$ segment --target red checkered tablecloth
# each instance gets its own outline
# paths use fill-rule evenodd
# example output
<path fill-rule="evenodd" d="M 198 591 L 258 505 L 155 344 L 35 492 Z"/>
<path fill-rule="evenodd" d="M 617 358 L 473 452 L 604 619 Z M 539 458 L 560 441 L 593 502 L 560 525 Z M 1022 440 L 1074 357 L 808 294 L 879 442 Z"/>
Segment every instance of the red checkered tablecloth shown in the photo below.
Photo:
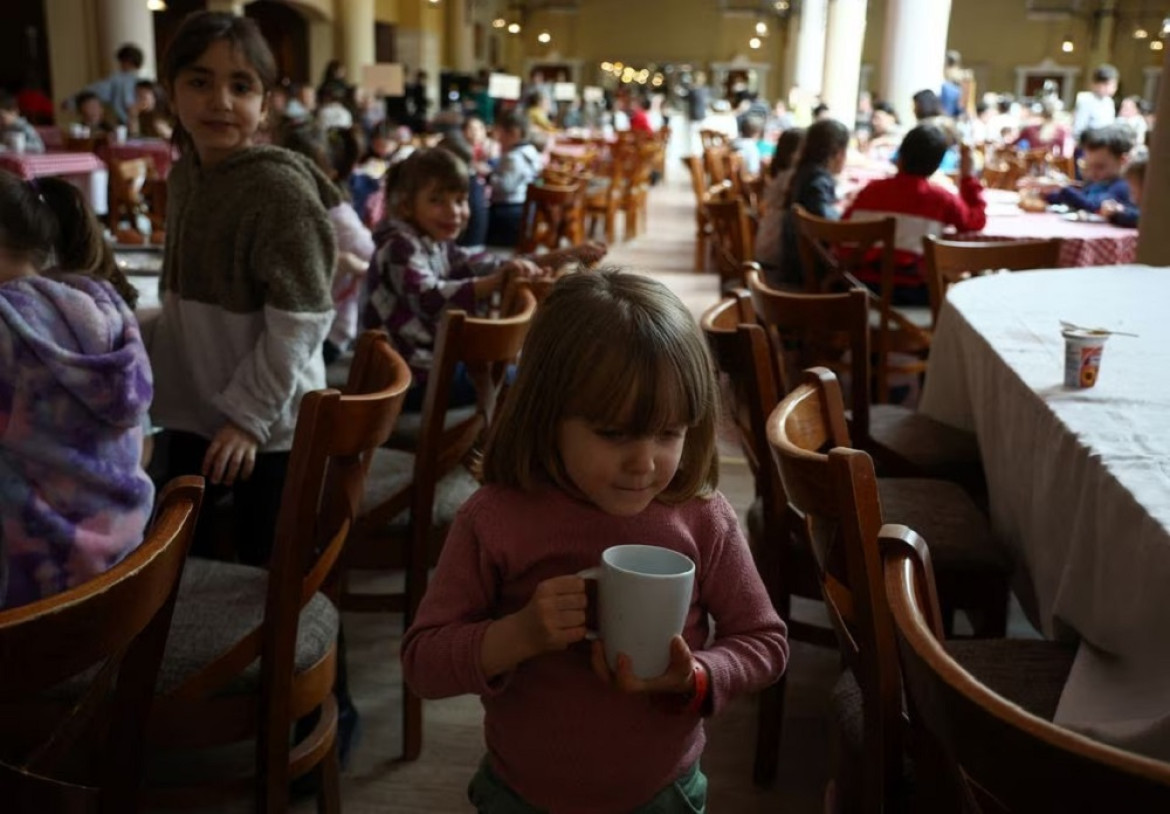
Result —
<path fill-rule="evenodd" d="M 16 174 L 27 181 L 37 177 L 86 175 L 106 168 L 105 163 L 94 154 L 89 152 L 51 152 L 40 154 L 25 154 L 0 153 L 0 167 Z"/>
<path fill-rule="evenodd" d="M 173 148 L 169 142 L 162 139 L 146 138 L 142 139 L 131 139 L 121 144 L 109 144 L 102 148 L 103 156 L 108 162 L 131 160 L 141 158 L 150 158 L 153 162 L 157 173 L 160 178 L 166 178 L 174 160 Z"/>
<path fill-rule="evenodd" d="M 1060 267 L 1083 267 L 1134 263 L 1136 258 L 1138 235 L 1137 230 L 1118 227 L 1106 222 L 1092 222 L 1068 219 L 1065 215 L 1047 212 L 1031 213 L 1020 210 L 1016 204 L 1018 196 L 1000 191 L 987 190 L 988 212 L 987 224 L 981 232 L 957 235 L 957 239 L 979 241 L 1042 239 L 1055 238 L 1061 240 Z"/>

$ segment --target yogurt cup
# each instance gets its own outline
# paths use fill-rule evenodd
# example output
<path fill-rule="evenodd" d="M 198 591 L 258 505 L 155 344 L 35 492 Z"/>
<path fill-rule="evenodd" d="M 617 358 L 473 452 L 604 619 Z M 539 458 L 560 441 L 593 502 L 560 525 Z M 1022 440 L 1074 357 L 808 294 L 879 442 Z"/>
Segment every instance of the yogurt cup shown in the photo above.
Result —
<path fill-rule="evenodd" d="M 1064 387 L 1082 389 L 1093 387 L 1097 380 L 1100 368 L 1100 362 L 1104 346 L 1110 334 L 1107 332 L 1082 329 L 1067 329 L 1061 332 L 1065 340 L 1065 354 Z"/>

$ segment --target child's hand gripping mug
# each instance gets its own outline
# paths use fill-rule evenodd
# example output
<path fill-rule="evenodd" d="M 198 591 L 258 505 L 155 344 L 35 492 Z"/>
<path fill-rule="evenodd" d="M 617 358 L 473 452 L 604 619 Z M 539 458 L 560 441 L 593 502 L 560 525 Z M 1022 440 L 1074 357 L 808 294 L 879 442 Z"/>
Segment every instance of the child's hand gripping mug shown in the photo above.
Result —
<path fill-rule="evenodd" d="M 629 656 L 634 675 L 643 679 L 658 677 L 667 671 L 670 661 L 670 643 L 673 637 L 682 633 L 691 603 L 695 570 L 694 562 L 684 555 L 666 548 L 646 545 L 619 545 L 602 552 L 602 565 L 579 572 L 578 576 L 598 581 L 598 631 L 589 633 L 587 638 L 602 638 L 604 645 L 606 660 L 611 670 L 616 670 L 618 653 Z"/>

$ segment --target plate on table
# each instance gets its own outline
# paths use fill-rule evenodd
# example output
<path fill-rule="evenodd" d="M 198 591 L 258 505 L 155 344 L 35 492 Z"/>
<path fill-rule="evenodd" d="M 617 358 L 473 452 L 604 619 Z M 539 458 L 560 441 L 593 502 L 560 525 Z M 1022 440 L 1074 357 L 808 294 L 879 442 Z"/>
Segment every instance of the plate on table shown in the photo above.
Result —
<path fill-rule="evenodd" d="M 1066 213 L 1062 217 L 1065 221 L 1076 222 L 1099 223 L 1104 223 L 1107 219 L 1098 214 L 1085 211 L 1075 211 Z"/>
<path fill-rule="evenodd" d="M 128 274 L 160 274 L 163 261 L 163 253 L 161 247 L 124 246 L 115 244 L 113 248 L 115 260 L 119 268 Z"/>

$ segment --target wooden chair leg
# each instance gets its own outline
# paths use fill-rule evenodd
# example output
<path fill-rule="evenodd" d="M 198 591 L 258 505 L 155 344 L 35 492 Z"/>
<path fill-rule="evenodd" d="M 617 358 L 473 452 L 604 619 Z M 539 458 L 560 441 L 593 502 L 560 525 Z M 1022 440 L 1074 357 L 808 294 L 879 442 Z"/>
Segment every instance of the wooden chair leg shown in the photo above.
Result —
<path fill-rule="evenodd" d="M 705 236 L 701 230 L 696 235 L 695 261 L 694 259 L 695 271 L 701 273 L 705 271 L 706 250 L 706 241 Z"/>
<path fill-rule="evenodd" d="M 328 753 L 317 767 L 319 783 L 319 789 L 317 799 L 317 808 L 318 814 L 341 814 L 340 789 L 340 770 L 336 739 Z"/>
<path fill-rule="evenodd" d="M 784 711 L 787 673 L 774 684 L 760 692 L 757 719 L 757 735 L 753 774 L 753 782 L 762 789 L 771 787 L 776 778 Z"/>
<path fill-rule="evenodd" d="M 611 209 L 606 212 L 605 223 L 605 232 L 607 244 L 611 246 L 615 244 L 616 226 L 616 212 Z"/>
<path fill-rule="evenodd" d="M 404 685 L 403 690 L 403 734 L 404 742 L 403 761 L 416 761 L 420 755 L 422 743 L 422 699 Z"/>

